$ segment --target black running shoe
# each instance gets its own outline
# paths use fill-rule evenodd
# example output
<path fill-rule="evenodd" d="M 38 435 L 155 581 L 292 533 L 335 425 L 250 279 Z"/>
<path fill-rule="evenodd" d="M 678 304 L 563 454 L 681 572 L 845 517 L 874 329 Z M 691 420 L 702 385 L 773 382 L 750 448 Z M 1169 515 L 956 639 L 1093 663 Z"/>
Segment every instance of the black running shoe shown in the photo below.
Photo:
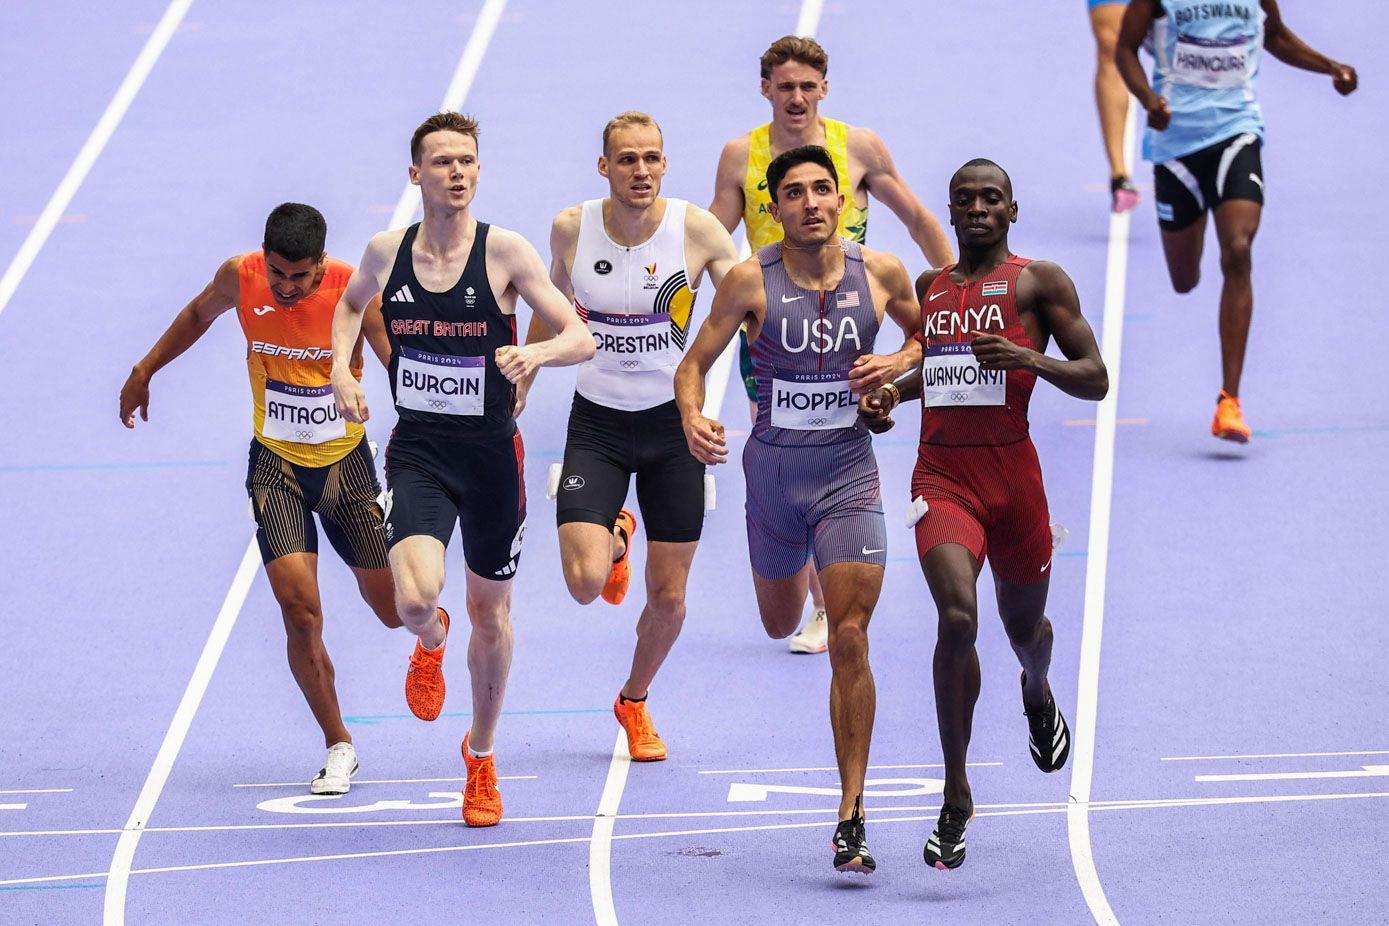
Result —
<path fill-rule="evenodd" d="M 965 830 L 973 815 L 972 809 L 968 810 L 946 803 L 942 807 L 938 821 L 923 850 L 923 856 L 925 863 L 940 870 L 957 869 L 964 862 L 966 853 Z"/>
<path fill-rule="evenodd" d="M 1063 767 L 1069 754 L 1070 740 L 1068 727 L 1052 696 L 1048 693 L 1044 705 L 1036 711 L 1025 710 L 1029 731 L 1029 744 L 1032 757 L 1038 768 L 1045 773 L 1055 772 Z"/>
<path fill-rule="evenodd" d="M 866 843 L 865 822 L 861 813 L 860 800 L 856 799 L 853 817 L 839 822 L 831 845 L 835 849 L 834 866 L 837 871 L 846 872 L 872 873 L 876 867 L 876 863 Z"/>

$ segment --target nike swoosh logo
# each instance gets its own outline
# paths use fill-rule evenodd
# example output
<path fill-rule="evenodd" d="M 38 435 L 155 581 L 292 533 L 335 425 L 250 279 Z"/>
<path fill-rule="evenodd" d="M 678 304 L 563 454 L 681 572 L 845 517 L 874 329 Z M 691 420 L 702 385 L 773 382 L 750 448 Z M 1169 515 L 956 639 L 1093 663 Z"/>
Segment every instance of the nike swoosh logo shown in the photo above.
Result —
<path fill-rule="evenodd" d="M 1039 571 L 1041 573 L 1045 573 L 1049 568 L 1052 563 L 1050 559 Z"/>
<path fill-rule="evenodd" d="M 799 296 L 788 298 L 784 295 L 781 296 L 781 301 L 783 304 L 792 302 L 800 300 L 804 296 Z"/>
<path fill-rule="evenodd" d="M 886 548 L 876 549 L 870 549 L 865 546 L 862 549 L 862 555 L 872 555 L 878 553 L 884 552 Z"/>
<path fill-rule="evenodd" d="M 262 316 L 268 313 L 276 311 L 275 307 L 264 305 L 253 310 L 257 316 Z"/>
<path fill-rule="evenodd" d="M 928 301 L 934 301 L 938 298 L 946 294 L 947 291 L 942 291 L 928 297 Z"/>

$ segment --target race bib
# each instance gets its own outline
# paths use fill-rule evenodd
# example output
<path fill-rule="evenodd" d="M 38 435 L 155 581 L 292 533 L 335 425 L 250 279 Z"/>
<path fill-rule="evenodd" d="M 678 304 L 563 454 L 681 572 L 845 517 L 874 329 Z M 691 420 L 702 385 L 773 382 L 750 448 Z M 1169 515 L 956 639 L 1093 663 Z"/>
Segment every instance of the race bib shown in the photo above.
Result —
<path fill-rule="evenodd" d="M 849 388 L 847 371 L 773 371 L 770 421 L 774 427 L 798 430 L 829 430 L 855 427 L 857 419 L 857 398 Z"/>
<path fill-rule="evenodd" d="M 480 356 L 457 356 L 433 354 L 401 346 L 397 360 L 396 403 L 401 408 L 447 415 L 484 415 L 485 358 Z"/>
<path fill-rule="evenodd" d="M 1227 39 L 1210 39 L 1178 34 L 1172 59 L 1172 75 L 1175 82 L 1208 89 L 1222 89 L 1239 88 L 1246 85 L 1252 64 L 1250 51 L 1252 44 L 1251 37 L 1243 36 Z"/>
<path fill-rule="evenodd" d="M 927 347 L 922 370 L 923 390 L 923 403 L 926 407 L 947 406 L 996 406 L 1006 404 L 1006 370 L 982 370 L 969 343 L 949 343 Z"/>
<path fill-rule="evenodd" d="M 317 386 L 303 386 L 267 379 L 265 385 L 265 414 L 261 431 L 263 437 L 274 440 L 307 444 L 318 444 L 347 436 L 346 424 L 339 414 L 334 401 L 331 385 Z"/>
<path fill-rule="evenodd" d="M 681 351 L 674 341 L 671 317 L 668 312 L 641 315 L 607 314 L 588 311 L 588 327 L 594 339 L 596 349 L 593 362 L 599 369 L 634 372 L 674 368 L 681 360 Z"/>

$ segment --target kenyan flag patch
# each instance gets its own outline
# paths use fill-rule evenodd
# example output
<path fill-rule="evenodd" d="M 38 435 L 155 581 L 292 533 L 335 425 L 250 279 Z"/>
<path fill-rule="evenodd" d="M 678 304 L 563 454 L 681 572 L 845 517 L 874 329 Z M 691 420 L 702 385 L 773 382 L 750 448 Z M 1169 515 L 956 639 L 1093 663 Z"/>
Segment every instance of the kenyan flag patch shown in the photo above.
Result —
<path fill-rule="evenodd" d="M 1005 296 L 1008 292 L 1008 281 L 1001 281 L 985 282 L 980 289 L 983 296 Z"/>

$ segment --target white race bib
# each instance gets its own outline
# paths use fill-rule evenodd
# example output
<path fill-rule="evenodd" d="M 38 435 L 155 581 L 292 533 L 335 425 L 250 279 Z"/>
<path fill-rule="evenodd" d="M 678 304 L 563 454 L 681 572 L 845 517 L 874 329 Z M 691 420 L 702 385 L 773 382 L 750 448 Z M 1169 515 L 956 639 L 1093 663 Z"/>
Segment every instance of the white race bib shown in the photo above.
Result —
<path fill-rule="evenodd" d="M 857 420 L 857 397 L 849 388 L 848 371 L 773 371 L 771 409 L 771 423 L 774 427 L 798 430 L 821 430 L 853 428 Z"/>
<path fill-rule="evenodd" d="M 1208 89 L 1222 89 L 1239 88 L 1246 85 L 1252 65 L 1251 54 L 1252 39 L 1246 35 L 1230 39 L 1210 39 L 1178 34 L 1172 58 L 1172 75 L 1175 82 Z"/>
<path fill-rule="evenodd" d="M 594 338 L 596 351 L 593 362 L 599 369 L 630 372 L 671 369 L 679 364 L 682 350 L 675 344 L 669 312 L 636 315 L 608 314 L 588 311 L 588 327 Z"/>
<path fill-rule="evenodd" d="M 923 365 L 923 402 L 926 407 L 949 406 L 993 406 L 1004 405 L 1006 401 L 1006 370 L 984 370 L 980 367 L 969 343 L 949 343 L 927 347 Z"/>
<path fill-rule="evenodd" d="M 480 356 L 457 356 L 433 354 L 401 346 L 397 360 L 396 403 L 401 408 L 440 414 L 480 416 L 484 414 L 485 358 Z"/>
<path fill-rule="evenodd" d="M 347 436 L 346 424 L 337 411 L 330 384 L 318 387 L 295 385 L 267 379 L 265 385 L 265 414 L 261 431 L 263 437 L 274 440 L 307 444 L 318 444 Z"/>

